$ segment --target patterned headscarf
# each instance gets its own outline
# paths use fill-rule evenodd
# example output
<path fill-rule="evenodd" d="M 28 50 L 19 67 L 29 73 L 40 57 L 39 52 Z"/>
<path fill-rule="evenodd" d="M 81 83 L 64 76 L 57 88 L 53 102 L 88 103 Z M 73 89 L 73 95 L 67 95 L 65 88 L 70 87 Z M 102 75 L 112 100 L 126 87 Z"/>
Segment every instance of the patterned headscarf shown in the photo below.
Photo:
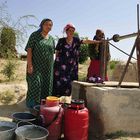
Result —
<path fill-rule="evenodd" d="M 67 24 L 64 28 L 63 32 L 66 32 L 69 28 L 73 28 L 75 31 L 75 26 L 73 24 L 69 23 L 70 24 Z"/>
<path fill-rule="evenodd" d="M 94 40 L 98 40 L 97 37 L 98 34 L 102 34 L 101 40 L 102 39 L 105 37 L 103 30 L 99 29 L 96 30 L 96 34 L 93 39 L 93 40 L 96 39 Z"/>
<path fill-rule="evenodd" d="M 47 19 L 43 19 L 40 24 L 39 27 L 41 27 L 37 30 L 40 32 L 42 31 L 43 26 L 45 22 L 50 21 L 53 23 L 51 19 L 45 18 Z"/>

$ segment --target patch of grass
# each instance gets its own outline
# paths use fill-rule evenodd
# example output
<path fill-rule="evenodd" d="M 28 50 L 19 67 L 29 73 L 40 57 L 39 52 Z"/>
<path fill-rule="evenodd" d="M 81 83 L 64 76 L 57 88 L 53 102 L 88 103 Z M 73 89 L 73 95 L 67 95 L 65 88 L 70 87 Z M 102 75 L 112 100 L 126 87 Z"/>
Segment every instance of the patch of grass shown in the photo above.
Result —
<path fill-rule="evenodd" d="M 115 133 L 108 134 L 107 133 L 106 138 L 109 139 L 113 140 L 114 138 L 114 140 L 119 138 L 119 140 L 128 140 L 128 138 L 140 138 L 140 133 L 135 134 L 133 133 L 129 133 L 122 131 L 118 131 Z"/>
<path fill-rule="evenodd" d="M 6 104 L 8 104 L 12 102 L 13 101 L 15 97 L 14 93 L 8 90 L 7 91 L 1 92 L 0 95 L 0 99 L 1 103 Z"/>
<path fill-rule="evenodd" d="M 16 59 L 10 59 L 12 60 L 8 59 L 0 59 L 0 66 L 1 64 L 0 71 L 0 83 L 8 82 L 23 81 L 25 80 L 25 69 L 26 67 L 25 62 L 21 62 L 20 60 Z"/>
<path fill-rule="evenodd" d="M 110 62 L 109 60 L 108 67 L 108 71 L 107 69 L 109 79 L 112 80 L 112 76 L 117 64 L 121 62 L 120 60 L 111 60 Z"/>
<path fill-rule="evenodd" d="M 120 137 L 128 136 L 128 133 L 122 131 L 118 131 L 115 133 L 107 134 L 106 137 L 108 138 L 112 138 L 112 139 Z"/>
<path fill-rule="evenodd" d="M 84 74 L 79 73 L 78 77 L 78 81 L 80 81 L 85 82 L 87 78 L 88 77 Z"/>

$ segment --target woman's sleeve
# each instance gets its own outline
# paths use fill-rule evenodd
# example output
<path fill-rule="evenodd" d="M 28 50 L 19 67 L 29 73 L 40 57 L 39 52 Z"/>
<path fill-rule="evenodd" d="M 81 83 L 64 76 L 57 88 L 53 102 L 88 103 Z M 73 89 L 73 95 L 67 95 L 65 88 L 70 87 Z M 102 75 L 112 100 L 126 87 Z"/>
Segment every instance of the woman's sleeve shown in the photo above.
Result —
<path fill-rule="evenodd" d="M 27 44 L 25 48 L 25 50 L 26 52 L 28 48 L 33 48 L 35 43 L 35 37 L 34 33 L 32 33 L 29 38 Z"/>
<path fill-rule="evenodd" d="M 79 39 L 81 38 L 76 38 L 77 40 L 78 45 L 80 48 L 81 44 L 83 44 L 83 40 Z"/>
<path fill-rule="evenodd" d="M 60 51 L 62 47 L 62 42 L 63 44 L 62 39 L 59 39 L 55 49 L 56 51 Z"/>
<path fill-rule="evenodd" d="M 80 45 L 83 44 L 83 39 L 80 40 Z"/>

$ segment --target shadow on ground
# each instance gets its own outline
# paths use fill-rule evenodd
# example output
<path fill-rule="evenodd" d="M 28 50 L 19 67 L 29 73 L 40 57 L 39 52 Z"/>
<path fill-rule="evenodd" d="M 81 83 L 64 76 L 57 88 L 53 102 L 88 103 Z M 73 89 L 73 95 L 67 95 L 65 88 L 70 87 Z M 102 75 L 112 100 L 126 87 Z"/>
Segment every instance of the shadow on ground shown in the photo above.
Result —
<path fill-rule="evenodd" d="M 15 104 L 11 105 L 0 105 L 0 117 L 11 117 L 12 114 L 16 112 L 24 112 L 29 110 L 26 108 L 25 99 L 24 97 L 21 101 Z"/>

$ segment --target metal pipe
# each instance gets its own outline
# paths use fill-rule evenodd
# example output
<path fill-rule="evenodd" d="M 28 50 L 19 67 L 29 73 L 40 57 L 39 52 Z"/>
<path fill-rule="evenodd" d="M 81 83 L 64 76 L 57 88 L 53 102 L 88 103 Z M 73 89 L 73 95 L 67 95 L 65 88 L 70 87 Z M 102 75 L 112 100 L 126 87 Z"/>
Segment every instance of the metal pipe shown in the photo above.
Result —
<path fill-rule="evenodd" d="M 139 28 L 139 4 L 137 4 L 137 21 L 138 33 L 140 29 Z"/>
<path fill-rule="evenodd" d="M 130 37 L 135 37 L 139 34 L 137 33 L 139 32 L 135 33 L 128 34 L 121 36 L 117 34 L 113 35 L 113 37 L 109 39 L 109 41 L 113 40 L 114 42 L 118 42 L 123 39 L 132 38 Z"/>
<path fill-rule="evenodd" d="M 137 41 L 136 47 L 137 61 L 138 73 L 138 77 L 139 87 L 140 89 L 140 35 Z M 140 29 L 139 25 L 140 27 L 139 22 L 139 4 L 137 4 L 137 25 L 138 31 L 139 33 L 139 27 Z"/>

